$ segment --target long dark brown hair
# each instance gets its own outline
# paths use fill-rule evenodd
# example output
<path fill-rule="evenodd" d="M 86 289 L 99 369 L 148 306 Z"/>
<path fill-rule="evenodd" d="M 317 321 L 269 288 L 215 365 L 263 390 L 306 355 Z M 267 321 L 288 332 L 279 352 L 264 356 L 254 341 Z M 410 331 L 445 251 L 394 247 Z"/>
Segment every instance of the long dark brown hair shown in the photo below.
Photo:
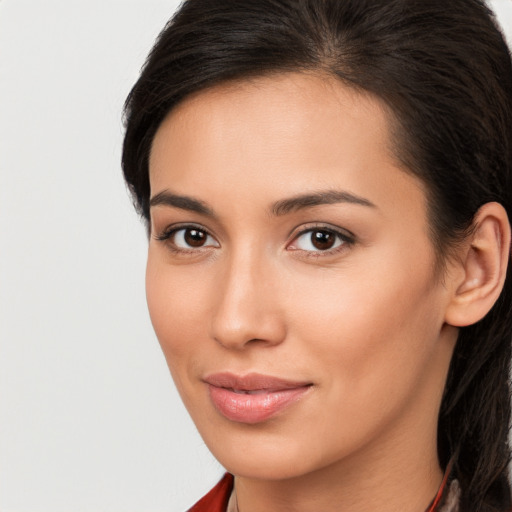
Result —
<path fill-rule="evenodd" d="M 493 15 L 483 0 L 186 0 L 161 33 L 146 62 L 139 79 L 129 95 L 125 108 L 126 131 L 122 159 L 124 174 L 140 214 L 149 220 L 149 187 L 148 159 L 155 131 L 171 109 L 191 93 L 228 81 L 289 71 L 316 71 L 336 77 L 345 84 L 380 98 L 390 108 L 396 155 L 407 171 L 421 178 L 427 187 L 431 237 L 441 263 L 455 242 L 465 235 L 479 206 L 494 200 L 502 204 L 512 219 L 512 66 L 510 53 Z M 461 329 L 450 368 L 438 423 L 438 450 L 441 466 L 446 466 L 452 454 L 457 454 L 453 471 L 462 488 L 462 512 L 510 512 L 512 505 L 508 466 L 510 456 L 509 431 L 511 409 L 509 381 L 512 337 L 512 280 L 509 268 L 504 290 L 490 313 L 477 324 Z"/>

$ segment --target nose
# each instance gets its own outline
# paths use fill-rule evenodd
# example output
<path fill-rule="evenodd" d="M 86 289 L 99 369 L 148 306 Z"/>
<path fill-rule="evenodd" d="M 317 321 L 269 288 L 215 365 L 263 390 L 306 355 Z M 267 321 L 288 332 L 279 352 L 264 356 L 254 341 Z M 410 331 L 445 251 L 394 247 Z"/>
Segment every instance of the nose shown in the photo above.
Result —
<path fill-rule="evenodd" d="M 262 259 L 247 254 L 236 257 L 225 263 L 224 271 L 218 274 L 218 287 L 215 291 L 214 306 L 211 329 L 213 339 L 223 347 L 234 350 L 241 350 L 251 345 L 274 346 L 282 342 L 286 335 L 286 326 L 281 304 L 279 304 L 279 281 L 276 269 Z"/>

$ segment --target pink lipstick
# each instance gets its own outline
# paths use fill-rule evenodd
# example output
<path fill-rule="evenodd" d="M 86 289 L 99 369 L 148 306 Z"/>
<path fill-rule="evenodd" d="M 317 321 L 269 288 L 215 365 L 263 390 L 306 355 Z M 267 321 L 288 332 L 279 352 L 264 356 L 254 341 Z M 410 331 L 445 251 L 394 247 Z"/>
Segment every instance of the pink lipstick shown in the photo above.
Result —
<path fill-rule="evenodd" d="M 232 421 L 251 424 L 262 422 L 274 416 L 303 397 L 313 385 L 307 382 L 294 382 L 254 373 L 243 376 L 238 376 L 228 373 L 219 373 L 208 376 L 204 380 L 208 385 L 210 397 L 215 407 L 223 416 Z"/>

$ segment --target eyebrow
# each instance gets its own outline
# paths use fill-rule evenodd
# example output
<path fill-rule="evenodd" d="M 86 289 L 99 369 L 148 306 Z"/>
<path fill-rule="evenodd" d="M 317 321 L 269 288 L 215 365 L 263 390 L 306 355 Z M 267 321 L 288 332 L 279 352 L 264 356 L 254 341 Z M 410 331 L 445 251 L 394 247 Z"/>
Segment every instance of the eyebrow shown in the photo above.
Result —
<path fill-rule="evenodd" d="M 321 205 L 343 203 L 347 203 L 359 205 L 367 207 L 377 208 L 372 202 L 365 198 L 358 196 L 346 191 L 326 190 L 296 196 L 278 201 L 272 206 L 272 214 L 276 216 L 281 216 L 303 209 Z"/>
<path fill-rule="evenodd" d="M 343 203 L 347 203 L 359 205 L 372 208 L 377 208 L 372 202 L 365 198 L 358 196 L 346 191 L 328 190 L 302 194 L 275 202 L 270 211 L 273 216 L 282 216 L 299 210 L 321 205 Z M 207 204 L 202 201 L 189 196 L 180 195 L 172 193 L 168 190 L 164 190 L 150 199 L 150 207 L 164 205 L 197 213 L 208 217 L 215 218 L 216 216 L 214 212 Z"/>
<path fill-rule="evenodd" d="M 175 194 L 165 190 L 150 198 L 150 207 L 153 207 L 161 205 L 173 207 L 193 212 L 210 217 L 215 217 L 213 210 L 209 207 L 204 202 L 191 197 Z"/>

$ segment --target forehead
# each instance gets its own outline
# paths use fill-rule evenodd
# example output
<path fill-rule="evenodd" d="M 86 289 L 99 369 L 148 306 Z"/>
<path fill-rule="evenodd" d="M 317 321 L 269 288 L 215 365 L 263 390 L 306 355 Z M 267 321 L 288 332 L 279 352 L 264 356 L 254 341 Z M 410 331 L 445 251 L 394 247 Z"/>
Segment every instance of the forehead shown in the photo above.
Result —
<path fill-rule="evenodd" d="M 239 81 L 227 82 L 190 95 L 169 113 L 155 136 L 150 157 L 150 169 L 155 170 L 155 155 L 163 148 L 176 150 L 178 145 L 183 149 L 180 156 L 193 145 L 195 155 L 199 146 L 212 151 L 228 138 L 233 142 L 244 143 L 244 153 L 256 148 L 260 153 L 263 142 L 268 149 L 284 149 L 296 142 L 303 142 L 306 137 L 310 146 L 318 144 L 323 137 L 319 127 L 336 128 L 339 138 L 346 137 L 346 130 L 353 132 L 357 127 L 363 128 L 368 137 L 375 143 L 388 143 L 387 115 L 381 102 L 372 96 L 360 93 L 330 76 L 304 73 L 285 73 Z M 253 140 L 253 144 L 247 144 L 249 138 Z"/>
<path fill-rule="evenodd" d="M 376 97 L 353 90 L 332 77 L 301 73 L 288 73 L 238 82 L 226 83 L 197 93 L 187 98 L 168 115 L 155 135 L 150 160 L 150 175 L 152 196 L 171 185 L 175 192 L 190 194 L 191 190 L 210 196 L 212 202 L 233 190 L 253 202 L 260 196 L 274 195 L 267 200 L 279 200 L 283 196 L 303 193 L 305 189 L 324 189 L 339 187 L 365 197 L 387 193 L 387 203 L 404 198 L 397 182 L 406 179 L 421 191 L 421 183 L 403 171 L 393 154 L 388 110 Z"/>

